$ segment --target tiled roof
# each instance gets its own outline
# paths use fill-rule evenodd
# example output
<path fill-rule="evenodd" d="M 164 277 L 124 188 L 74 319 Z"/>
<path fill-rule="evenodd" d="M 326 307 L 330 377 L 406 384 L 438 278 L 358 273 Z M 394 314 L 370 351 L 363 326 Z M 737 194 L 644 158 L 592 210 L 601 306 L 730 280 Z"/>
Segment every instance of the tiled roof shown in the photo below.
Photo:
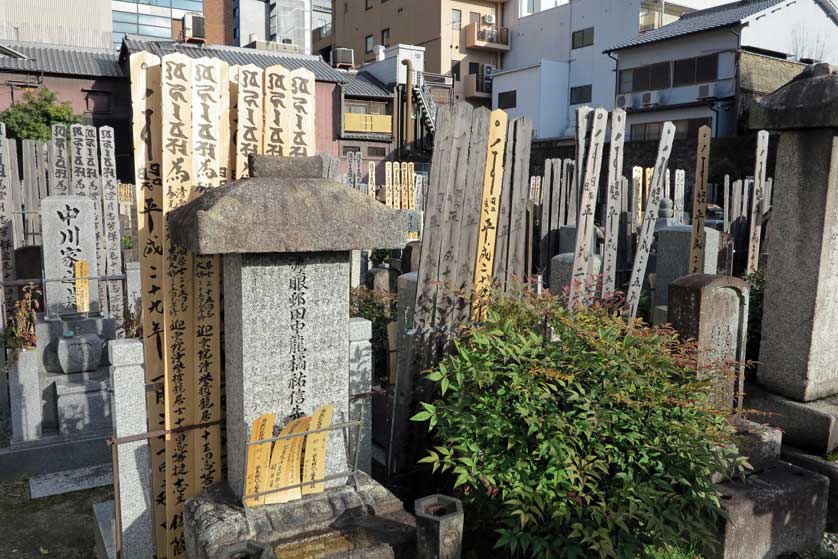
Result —
<path fill-rule="evenodd" d="M 317 81 L 340 83 L 348 82 L 348 77 L 335 69 L 318 56 L 293 54 L 245 48 L 216 45 L 206 45 L 206 46 L 168 41 L 150 41 L 127 36 L 123 40 L 120 57 L 125 57 L 136 52 L 146 51 L 161 56 L 172 53 L 181 53 L 191 58 L 212 57 L 222 60 L 231 65 L 245 65 L 252 64 L 264 68 L 279 64 L 290 70 L 295 70 L 302 67 L 312 71 Z"/>
<path fill-rule="evenodd" d="M 349 73 L 350 79 L 345 86 L 344 91 L 347 96 L 354 97 L 383 98 L 391 98 L 393 95 L 382 82 L 366 71 L 361 71 L 353 75 Z"/>
<path fill-rule="evenodd" d="M 604 52 L 610 52 L 683 36 L 695 33 L 728 27 L 738 24 L 749 17 L 790 0 L 741 0 L 739 1 L 685 14 L 678 20 L 660 28 L 642 33 L 629 40 L 611 47 Z"/>
<path fill-rule="evenodd" d="M 100 77 L 124 78 L 126 76 L 118 61 L 118 53 L 109 49 L 98 49 L 46 44 L 0 40 L 0 69 L 13 71 Z"/>

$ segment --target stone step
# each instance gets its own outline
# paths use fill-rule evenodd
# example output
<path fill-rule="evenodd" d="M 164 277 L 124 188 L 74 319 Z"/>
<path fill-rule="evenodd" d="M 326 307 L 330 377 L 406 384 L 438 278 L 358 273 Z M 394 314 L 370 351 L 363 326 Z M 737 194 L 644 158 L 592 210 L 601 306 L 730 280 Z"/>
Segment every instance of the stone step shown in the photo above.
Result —
<path fill-rule="evenodd" d="M 30 496 L 33 499 L 63 494 L 111 485 L 113 481 L 113 469 L 110 463 L 91 466 L 47 474 L 34 477 L 29 480 Z"/>
<path fill-rule="evenodd" d="M 82 435 L 45 437 L 39 440 L 16 443 L 7 448 L 0 449 L 0 481 L 9 481 L 66 470 L 111 462 L 111 449 L 105 442 L 113 435 L 103 432 Z"/>

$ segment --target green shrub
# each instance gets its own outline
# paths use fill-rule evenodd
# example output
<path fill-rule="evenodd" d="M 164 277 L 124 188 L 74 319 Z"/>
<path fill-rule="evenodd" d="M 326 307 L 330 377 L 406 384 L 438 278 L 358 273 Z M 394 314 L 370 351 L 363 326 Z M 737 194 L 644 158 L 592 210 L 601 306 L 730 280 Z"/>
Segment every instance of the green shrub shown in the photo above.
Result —
<path fill-rule="evenodd" d="M 371 343 L 373 355 L 373 369 L 380 378 L 379 379 L 386 387 L 387 379 L 388 346 L 387 325 L 397 319 L 397 305 L 398 299 L 397 295 L 374 291 L 362 286 L 352 290 L 350 300 L 350 316 L 364 318 L 372 322 L 372 336 Z"/>
<path fill-rule="evenodd" d="M 680 342 L 672 331 L 645 328 L 638 322 L 628 323 L 604 307 L 570 312 L 550 299 L 533 299 L 522 302 L 500 301 L 494 304 L 486 323 L 469 331 L 455 345 L 455 353 L 427 374 L 439 387 L 439 400 L 424 404 L 413 420 L 429 422 L 438 444 L 422 461 L 451 476 L 476 519 L 497 534 L 496 546 L 516 557 L 638 557 L 649 547 L 701 545 L 713 540 L 721 508 L 710 478 L 714 472 L 729 471 L 743 462 L 728 445 L 732 432 L 723 415 L 710 409 L 708 384 L 695 378 L 694 347 Z"/>
<path fill-rule="evenodd" d="M 750 284 L 748 330 L 748 336 L 746 348 L 746 355 L 748 360 L 755 361 L 759 360 L 759 352 L 761 340 L 761 330 L 763 311 L 763 304 L 766 285 L 766 273 L 764 268 L 753 273 L 743 276 L 743 279 Z"/>

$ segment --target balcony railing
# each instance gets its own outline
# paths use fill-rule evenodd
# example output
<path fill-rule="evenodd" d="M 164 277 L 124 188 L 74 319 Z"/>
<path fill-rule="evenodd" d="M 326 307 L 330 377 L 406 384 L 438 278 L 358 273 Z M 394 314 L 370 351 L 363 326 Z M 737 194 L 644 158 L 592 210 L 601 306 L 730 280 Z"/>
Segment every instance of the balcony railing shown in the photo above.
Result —
<path fill-rule="evenodd" d="M 475 22 L 470 24 L 464 28 L 466 48 L 496 52 L 505 52 L 510 50 L 510 39 L 509 30 L 503 27 Z"/>
<path fill-rule="evenodd" d="M 332 24 L 327 24 L 318 28 L 313 31 L 313 40 L 316 42 L 323 39 L 327 38 L 331 36 L 333 32 Z"/>
<path fill-rule="evenodd" d="M 354 113 L 344 113 L 344 131 L 348 133 L 364 133 L 387 134 L 392 134 L 392 116 L 388 115 L 377 115 Z"/>

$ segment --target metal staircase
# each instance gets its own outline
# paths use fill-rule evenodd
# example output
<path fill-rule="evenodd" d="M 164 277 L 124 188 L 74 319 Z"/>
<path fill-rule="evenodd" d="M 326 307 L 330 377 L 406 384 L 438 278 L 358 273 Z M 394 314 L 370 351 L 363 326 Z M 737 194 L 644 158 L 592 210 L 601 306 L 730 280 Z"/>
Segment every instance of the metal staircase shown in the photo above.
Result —
<path fill-rule="evenodd" d="M 438 107 L 432 97 L 430 88 L 421 72 L 416 72 L 416 78 L 413 90 L 414 101 L 420 109 L 420 116 L 424 124 L 431 133 L 435 133 L 435 125 Z"/>

